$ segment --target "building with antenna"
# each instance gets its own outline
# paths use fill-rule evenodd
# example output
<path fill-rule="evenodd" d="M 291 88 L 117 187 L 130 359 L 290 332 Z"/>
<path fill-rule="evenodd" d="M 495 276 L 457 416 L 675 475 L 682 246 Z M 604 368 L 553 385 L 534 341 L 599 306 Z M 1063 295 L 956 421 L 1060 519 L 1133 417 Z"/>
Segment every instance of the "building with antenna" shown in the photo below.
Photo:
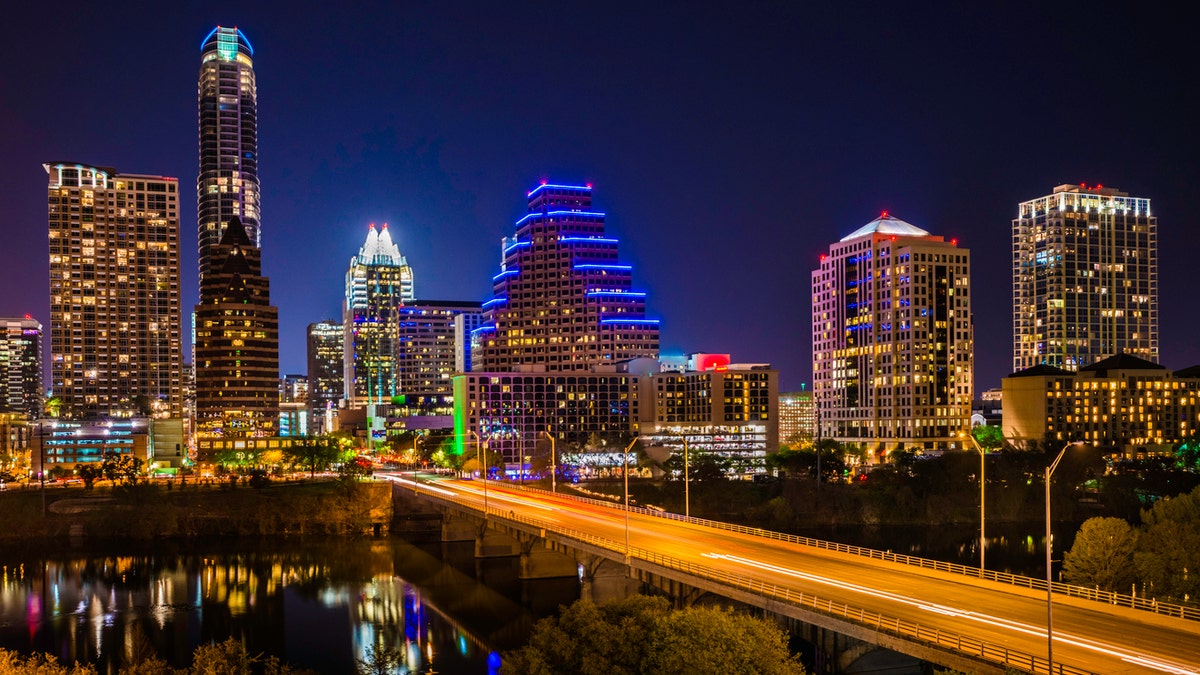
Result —
<path fill-rule="evenodd" d="M 351 408 L 386 403 L 397 394 L 397 351 L 399 347 L 400 308 L 414 299 L 413 271 L 392 239 L 386 222 L 379 230 L 372 222 L 365 240 L 357 255 L 352 257 L 346 276 L 345 297 L 343 308 L 344 354 L 343 364 L 345 396 Z"/>

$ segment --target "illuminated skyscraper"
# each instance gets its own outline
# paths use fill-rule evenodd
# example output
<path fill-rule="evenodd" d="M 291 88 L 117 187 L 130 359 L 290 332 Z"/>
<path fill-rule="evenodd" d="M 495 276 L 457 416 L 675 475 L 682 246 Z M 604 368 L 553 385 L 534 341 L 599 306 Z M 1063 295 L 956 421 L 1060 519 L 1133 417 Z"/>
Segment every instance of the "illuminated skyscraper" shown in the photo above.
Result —
<path fill-rule="evenodd" d="M 973 330 L 970 300 L 970 252 L 886 213 L 832 245 L 812 275 L 812 319 L 814 388 L 820 437 L 862 444 L 879 460 L 898 447 L 913 450 L 955 447 L 969 430 L 973 389 Z"/>
<path fill-rule="evenodd" d="M 426 394 L 452 395 L 452 375 L 458 371 L 456 355 L 460 352 L 456 340 L 456 319 L 461 316 L 467 317 L 460 324 L 476 323 L 481 311 L 480 302 L 422 300 L 409 302 L 399 309 L 399 328 L 397 348 L 397 388 L 399 393 L 407 395 Z"/>
<path fill-rule="evenodd" d="M 182 416 L 182 375 L 179 273 L 178 180 L 168 177 L 117 173 L 115 169 L 65 162 L 44 163 L 48 176 L 51 319 L 51 375 L 53 395 L 61 401 L 61 415 L 73 417 L 126 416 L 140 414 L 174 418 Z"/>
<path fill-rule="evenodd" d="M 274 435 L 279 421 L 278 310 L 270 304 L 269 281 L 261 272 L 261 252 L 249 239 L 246 231 L 236 217 L 229 222 L 220 241 L 211 248 L 211 268 L 200 287 L 200 303 L 195 308 L 196 335 L 195 358 L 196 433 L 198 437 L 217 438 L 261 437 Z"/>
<path fill-rule="evenodd" d="M 632 289 L 632 266 L 618 262 L 618 240 L 605 236 L 605 214 L 591 210 L 592 187 L 542 184 L 528 193 L 528 214 L 516 222 L 516 233 L 502 242 L 502 269 L 493 279 L 493 298 L 484 303 L 484 324 L 473 332 L 474 371 L 509 371 L 523 368 L 553 371 L 588 370 L 597 366 L 640 357 L 658 358 L 659 320 L 645 318 L 645 293 Z"/>
<path fill-rule="evenodd" d="M 43 332 L 41 323 L 27 315 L 23 318 L 10 318 L 0 317 L 0 413 L 22 413 L 32 420 L 40 418 L 42 409 L 42 354 Z"/>
<path fill-rule="evenodd" d="M 260 195 L 258 174 L 256 81 L 253 66 L 253 49 L 240 29 L 217 26 L 202 42 L 202 60 L 198 83 L 199 156 L 200 168 L 197 182 L 199 271 L 202 279 L 212 265 L 210 250 L 220 239 L 225 224 L 235 217 L 240 219 L 253 246 L 260 247 Z"/>
<path fill-rule="evenodd" d="M 396 361 L 398 345 L 399 307 L 413 300 L 413 271 L 391 238 L 386 222 L 378 232 L 372 222 L 365 242 L 356 256 L 352 257 L 346 277 L 346 292 L 343 310 L 345 394 L 352 408 L 385 402 L 398 393 Z"/>
<path fill-rule="evenodd" d="M 1157 219 L 1151 214 L 1150 199 L 1133 197 L 1114 188 L 1080 185 L 1058 185 L 1050 195 L 1020 203 L 1018 217 L 1013 220 L 1013 306 L 1014 372 L 1042 364 L 1074 371 L 1121 352 L 1158 363 L 1158 334 Z"/>
<path fill-rule="evenodd" d="M 323 321 L 307 326 L 307 350 L 308 404 L 310 427 L 315 435 L 333 431 L 329 419 L 344 395 L 344 336 L 342 324 L 334 321 Z"/>

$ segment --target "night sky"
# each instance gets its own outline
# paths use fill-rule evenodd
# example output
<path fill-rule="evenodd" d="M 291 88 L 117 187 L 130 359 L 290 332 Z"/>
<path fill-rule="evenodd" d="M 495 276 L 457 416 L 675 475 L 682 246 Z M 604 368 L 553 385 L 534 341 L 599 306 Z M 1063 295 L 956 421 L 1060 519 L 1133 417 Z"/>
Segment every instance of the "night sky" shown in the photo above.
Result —
<path fill-rule="evenodd" d="M 373 222 L 386 222 L 413 269 L 419 299 L 485 300 L 500 261 L 499 243 L 524 211 L 525 192 L 543 180 L 595 184 L 594 199 L 647 301 L 648 315 L 662 319 L 662 353 L 729 352 L 737 362 L 772 362 L 786 391 L 810 379 L 810 273 L 829 244 L 885 211 L 972 249 L 977 391 L 995 386 L 1011 369 L 1011 224 L 1018 202 L 1047 194 L 1059 183 L 1099 183 L 1150 199 L 1159 221 L 1160 349 L 1165 366 L 1179 368 L 1200 363 L 1200 322 L 1193 297 L 1200 179 L 1193 15 L 1172 13 L 1159 4 L 948 3 L 940 8 L 912 9 L 905 3 L 512 3 L 162 2 L 158 3 L 33 3 L 6 9 L 5 56 L 0 72 L 0 316 L 31 314 L 49 327 L 46 179 L 41 162 L 69 160 L 179 178 L 184 312 L 196 302 L 197 79 L 201 41 L 216 24 L 239 26 L 255 48 L 264 264 L 281 317 L 281 372 L 304 373 L 306 324 L 339 316 L 346 268 Z"/>

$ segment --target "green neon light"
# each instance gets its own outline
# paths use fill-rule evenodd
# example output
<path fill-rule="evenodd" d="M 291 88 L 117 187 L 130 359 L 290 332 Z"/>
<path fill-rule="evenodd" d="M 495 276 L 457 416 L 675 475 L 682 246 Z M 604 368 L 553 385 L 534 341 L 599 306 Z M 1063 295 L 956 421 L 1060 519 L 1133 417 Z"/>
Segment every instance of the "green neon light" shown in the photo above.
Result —
<path fill-rule="evenodd" d="M 454 405 L 453 415 L 454 431 L 453 451 L 460 456 L 464 454 L 466 437 L 467 375 L 457 375 L 452 378 Z"/>

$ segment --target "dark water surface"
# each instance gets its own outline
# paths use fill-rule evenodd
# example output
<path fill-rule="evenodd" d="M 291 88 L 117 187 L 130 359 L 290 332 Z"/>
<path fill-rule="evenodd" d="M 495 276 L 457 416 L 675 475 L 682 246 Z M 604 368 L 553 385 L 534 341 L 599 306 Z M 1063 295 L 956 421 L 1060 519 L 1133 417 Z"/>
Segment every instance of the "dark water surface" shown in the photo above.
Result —
<path fill-rule="evenodd" d="M 366 540 L 236 540 L 220 542 L 163 542 L 153 546 L 108 543 L 75 548 L 0 548 L 0 647 L 24 652 L 48 652 L 64 660 L 96 663 L 101 672 L 112 673 L 133 654 L 149 645 L 175 667 L 188 666 L 195 646 L 233 637 L 243 642 L 251 654 L 273 654 L 288 664 L 325 673 L 352 673 L 369 648 L 397 650 L 403 654 L 404 672 L 448 675 L 493 673 L 499 665 L 498 652 L 524 644 L 535 621 L 578 598 L 578 579 L 520 581 L 515 558 L 475 561 L 471 542 L 416 546 L 394 538 Z"/>

